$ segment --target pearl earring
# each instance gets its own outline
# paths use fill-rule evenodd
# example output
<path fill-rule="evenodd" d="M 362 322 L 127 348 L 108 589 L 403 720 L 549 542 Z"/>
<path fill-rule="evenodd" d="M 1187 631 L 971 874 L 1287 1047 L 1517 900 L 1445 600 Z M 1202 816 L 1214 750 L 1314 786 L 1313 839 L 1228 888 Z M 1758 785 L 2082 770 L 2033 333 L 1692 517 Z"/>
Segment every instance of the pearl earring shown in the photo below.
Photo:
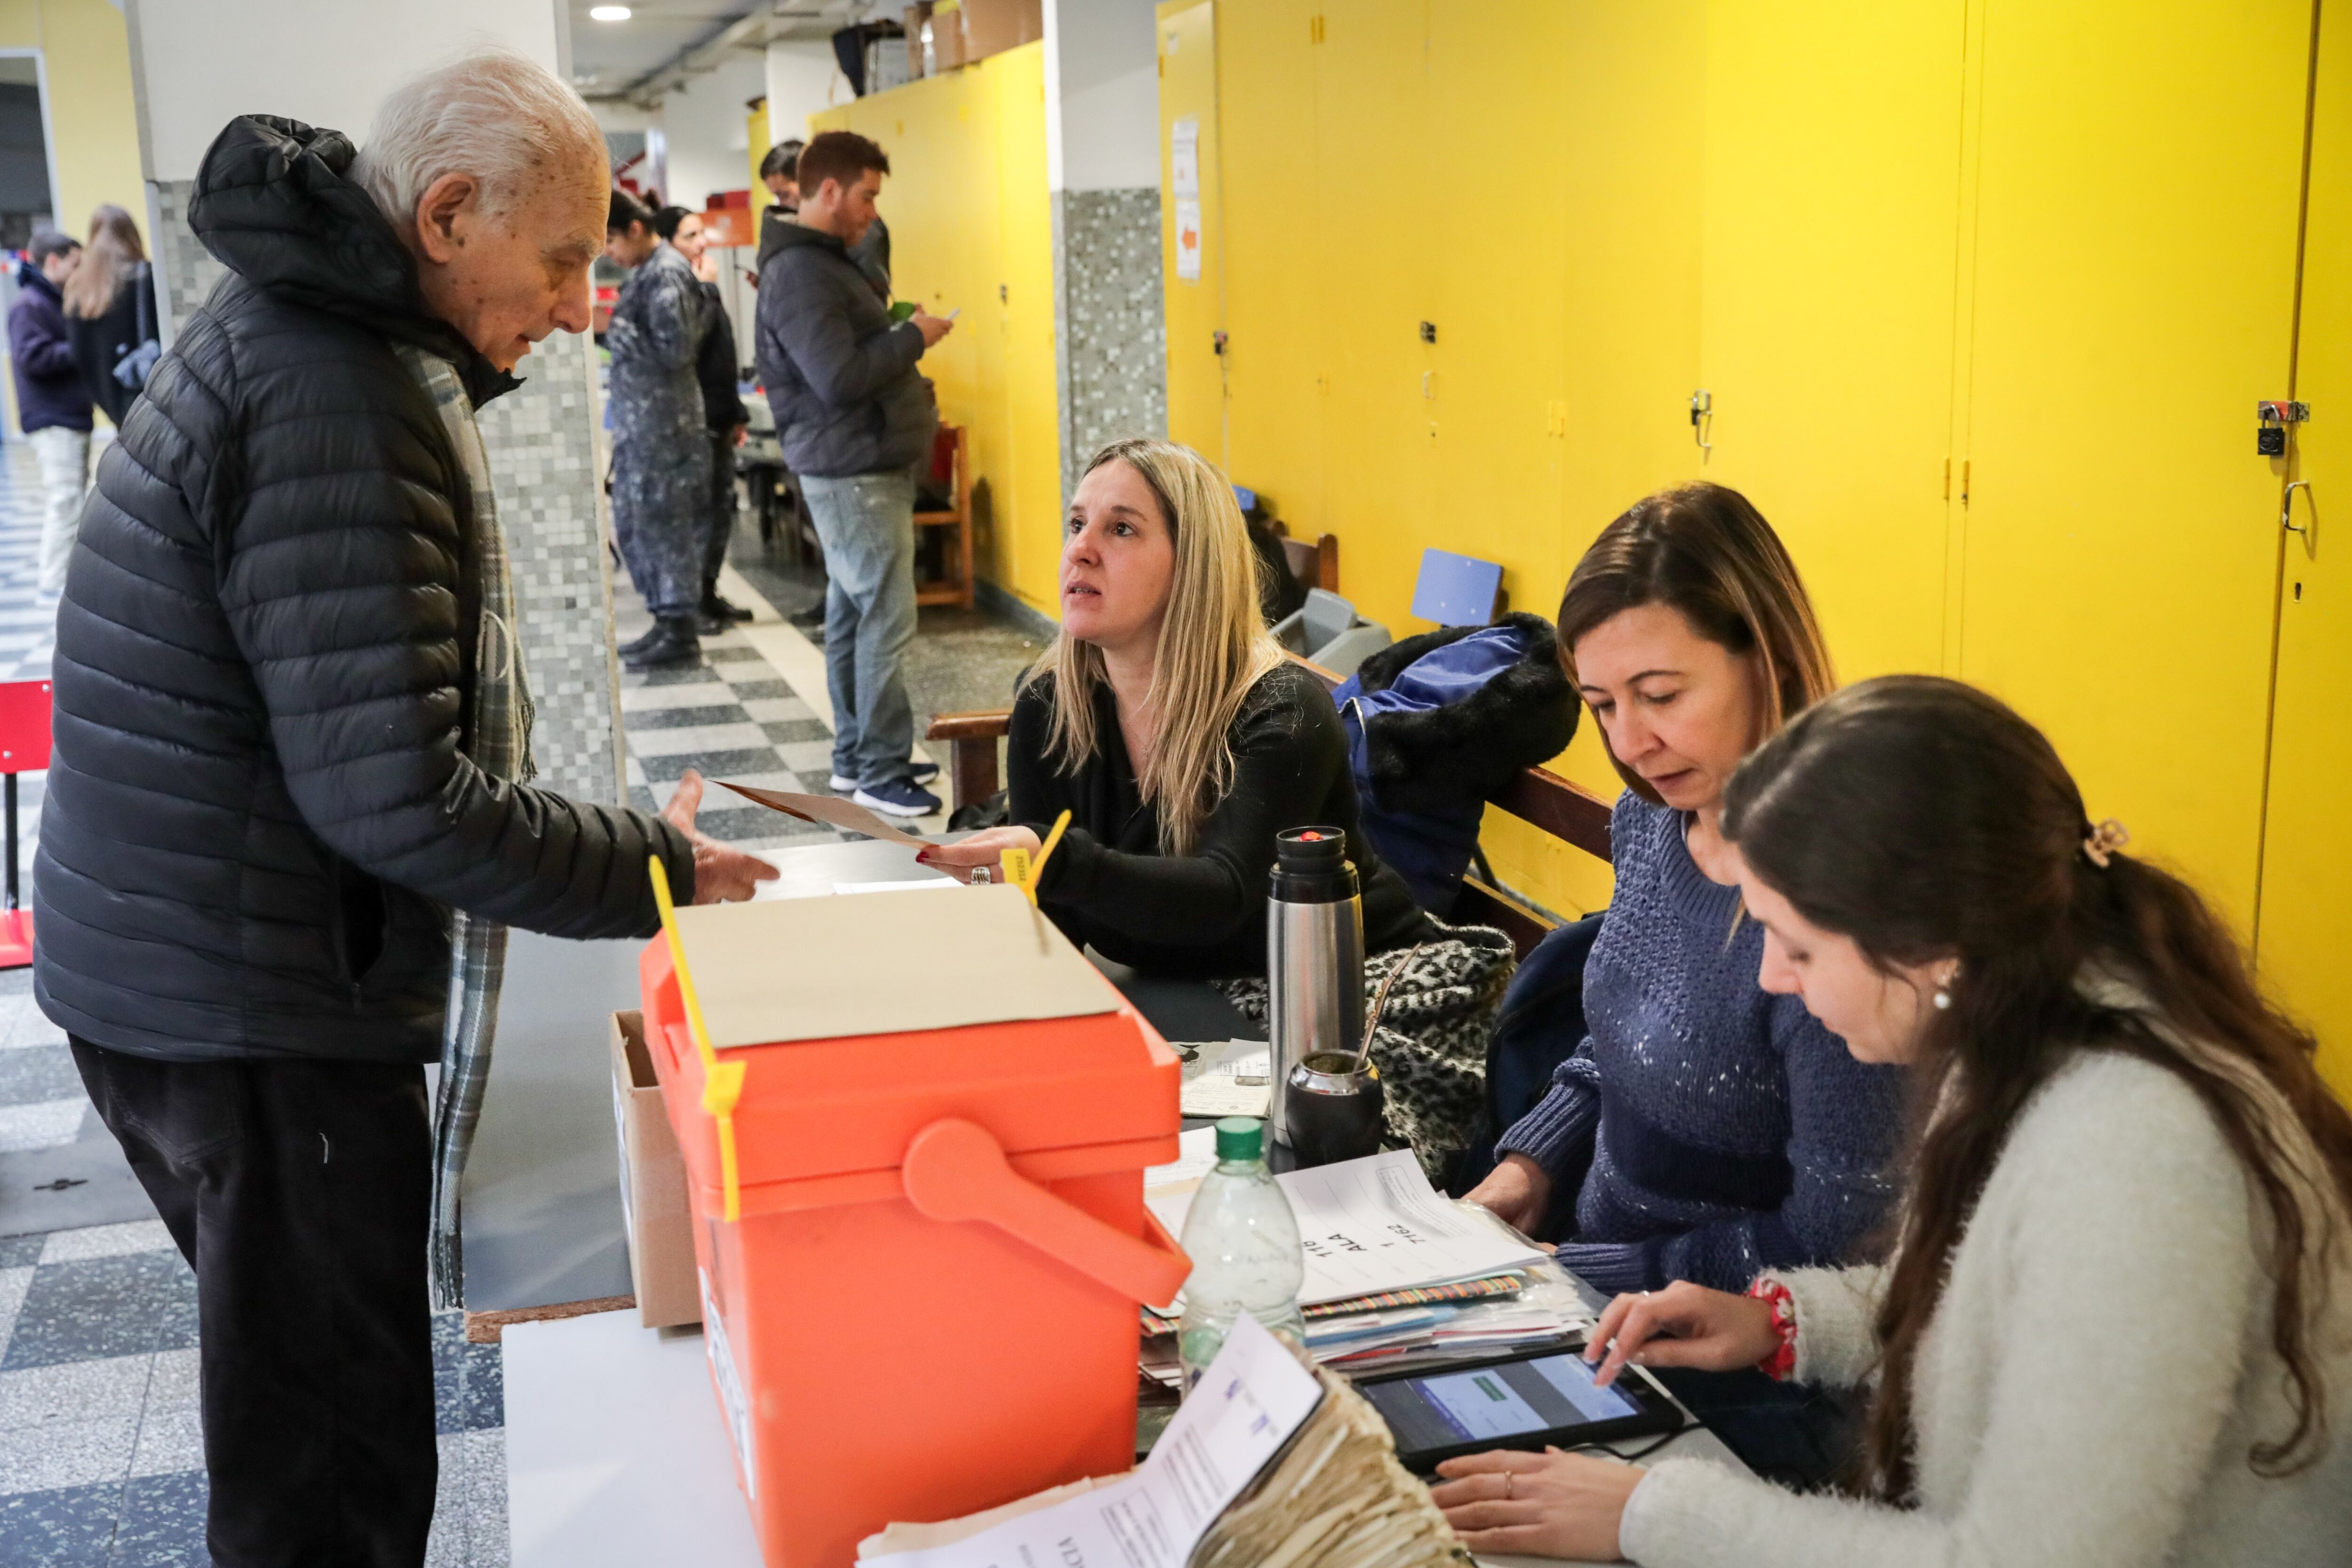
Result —
<path fill-rule="evenodd" d="M 1934 994 L 1932 1000 L 1933 1005 L 1939 1010 L 1948 1010 L 1952 1004 L 1952 999 L 1948 990 L 1940 988 Z"/>

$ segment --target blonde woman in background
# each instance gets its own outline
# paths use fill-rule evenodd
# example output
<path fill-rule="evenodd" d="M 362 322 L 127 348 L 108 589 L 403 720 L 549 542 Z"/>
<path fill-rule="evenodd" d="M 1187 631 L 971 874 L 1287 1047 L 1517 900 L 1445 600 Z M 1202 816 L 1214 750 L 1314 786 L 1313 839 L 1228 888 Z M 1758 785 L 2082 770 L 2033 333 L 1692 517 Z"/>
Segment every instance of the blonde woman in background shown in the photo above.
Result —
<path fill-rule="evenodd" d="M 89 396 L 120 428 L 160 352 L 158 318 L 152 275 L 138 228 L 128 211 L 109 203 L 94 210 L 83 259 L 63 288 L 63 307 L 75 361 Z"/>
<path fill-rule="evenodd" d="M 960 875 L 996 870 L 1007 847 L 1037 852 L 1043 836 L 1066 808 L 1072 825 L 1042 873 L 1040 906 L 1072 942 L 1146 973 L 1243 983 L 1231 993 L 1245 1012 L 1262 1008 L 1269 876 L 1278 831 L 1309 825 L 1341 827 L 1360 876 L 1369 973 L 1381 977 L 1412 956 L 1383 1016 L 1405 1031 L 1383 1029 L 1374 1049 L 1392 1103 L 1391 1127 L 1425 1156 L 1461 1145 L 1479 1099 L 1483 1055 L 1477 1004 L 1439 1019 L 1442 978 L 1489 1007 L 1507 973 L 1508 949 L 1496 933 L 1448 931 L 1425 915 L 1361 833 L 1343 731 L 1329 694 L 1310 672 L 1286 659 L 1261 621 L 1255 559 L 1229 481 L 1198 453 L 1160 440 L 1115 442 L 1094 456 L 1071 500 L 1060 567 L 1061 635 L 1023 679 L 1012 716 L 1008 752 L 1010 824 L 926 852 L 925 861 Z"/>

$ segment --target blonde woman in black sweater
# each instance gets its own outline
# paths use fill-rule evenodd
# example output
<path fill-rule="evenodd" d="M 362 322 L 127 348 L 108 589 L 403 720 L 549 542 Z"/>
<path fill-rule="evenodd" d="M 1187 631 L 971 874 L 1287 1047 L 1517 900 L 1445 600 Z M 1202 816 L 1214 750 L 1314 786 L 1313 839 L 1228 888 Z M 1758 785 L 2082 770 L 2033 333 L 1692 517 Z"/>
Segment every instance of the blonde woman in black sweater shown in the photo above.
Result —
<path fill-rule="evenodd" d="M 1342 827 L 1361 884 L 1368 973 L 1376 980 L 1412 957 L 1383 1016 L 1415 1020 L 1411 1037 L 1383 1029 L 1375 1047 L 1395 1110 L 1391 1126 L 1431 1160 L 1464 1142 L 1480 1100 L 1484 1017 L 1507 977 L 1508 948 L 1496 932 L 1449 932 L 1424 914 L 1362 834 L 1339 717 L 1321 682 L 1282 655 L 1260 619 L 1255 559 L 1229 481 L 1197 452 L 1164 441 L 1116 442 L 1093 457 L 1069 506 L 1060 569 L 1061 635 L 1023 679 L 1010 725 L 1010 824 L 927 852 L 926 861 L 960 876 L 999 868 L 1003 850 L 1019 846 L 1033 854 L 1063 809 L 1073 818 L 1038 887 L 1041 908 L 1072 941 L 1146 973 L 1221 980 L 1244 1012 L 1262 1009 L 1268 883 L 1277 831 L 1307 825 Z M 1444 1017 L 1431 997 L 1448 987 L 1475 1000 Z"/>
<path fill-rule="evenodd" d="M 1367 951 L 1411 945 L 1429 932 L 1409 892 L 1362 837 L 1338 711 L 1315 677 L 1286 660 L 1259 618 L 1255 559 L 1229 483 L 1198 453 L 1162 441 L 1119 441 L 1095 455 L 1071 500 L 1060 566 L 1061 634 L 1021 681 L 1011 723 L 1008 763 L 1011 824 L 928 852 L 926 861 L 954 872 L 996 868 L 1008 847 L 1035 852 L 1062 809 L 1072 811 L 1071 827 L 1045 868 L 1039 903 L 1073 941 L 1141 971 L 1221 979 L 1265 973 L 1267 881 L 1278 830 L 1317 825 L 1344 827 L 1364 890 Z"/>

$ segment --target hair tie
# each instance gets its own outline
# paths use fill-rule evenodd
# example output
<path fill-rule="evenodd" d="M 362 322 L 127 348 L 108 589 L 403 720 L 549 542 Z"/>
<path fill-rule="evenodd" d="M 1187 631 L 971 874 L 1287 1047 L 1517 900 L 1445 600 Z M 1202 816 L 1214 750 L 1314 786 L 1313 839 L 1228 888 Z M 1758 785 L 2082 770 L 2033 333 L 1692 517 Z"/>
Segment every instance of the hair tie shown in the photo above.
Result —
<path fill-rule="evenodd" d="M 2111 817 L 2100 822 L 2081 843 L 2082 852 L 2095 866 L 2103 870 L 2110 866 L 2112 853 L 2121 849 L 2130 842 L 2129 833 L 2119 821 Z"/>

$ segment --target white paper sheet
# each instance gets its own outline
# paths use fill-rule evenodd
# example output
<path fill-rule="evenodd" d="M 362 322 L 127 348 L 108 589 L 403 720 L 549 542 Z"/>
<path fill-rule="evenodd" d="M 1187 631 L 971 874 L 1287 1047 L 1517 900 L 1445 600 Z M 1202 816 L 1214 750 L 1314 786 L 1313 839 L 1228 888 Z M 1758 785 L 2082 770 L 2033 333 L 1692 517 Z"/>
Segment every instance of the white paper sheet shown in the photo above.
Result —
<path fill-rule="evenodd" d="M 1177 198 L 1189 199 L 1199 198 L 1201 192 L 1198 149 L 1199 127 L 1197 117 L 1187 116 L 1174 121 L 1171 127 L 1171 195 Z"/>
<path fill-rule="evenodd" d="M 1145 1169 L 1144 1183 L 1147 1200 L 1155 1195 L 1171 1197 L 1181 1194 L 1186 1196 L 1184 1206 L 1189 1208 L 1189 1195 L 1217 1163 L 1213 1126 L 1183 1131 L 1180 1135 L 1180 1155 L 1175 1162 Z"/>
<path fill-rule="evenodd" d="M 1387 1151 L 1370 1157 L 1276 1175 L 1299 1224 L 1307 1262 L 1300 1303 L 1310 1305 L 1378 1292 L 1481 1278 L 1544 1260 L 1545 1253 L 1517 1242 L 1482 1212 L 1458 1206 L 1432 1190 L 1414 1156 L 1408 1151 Z M 1171 1233 L 1181 1237 L 1192 1189 L 1155 1193 L 1147 1177 L 1146 1201 Z"/>
<path fill-rule="evenodd" d="M 1181 1091 L 1181 1111 L 1185 1117 L 1265 1117 L 1270 1100 L 1270 1047 L 1263 1042 L 1236 1040 L 1202 1045 L 1201 1061 L 1188 1068 Z"/>
<path fill-rule="evenodd" d="M 867 894 L 901 891 L 923 891 L 953 889 L 960 885 L 955 881 L 945 877 L 931 877 L 919 879 L 872 881 L 835 881 L 833 885 L 833 891 L 838 895 Z"/>
<path fill-rule="evenodd" d="M 1180 280 L 1198 282 L 1202 276 L 1202 205 L 1196 198 L 1175 201 L 1175 244 L 1177 258 L 1177 275 Z"/>
<path fill-rule="evenodd" d="M 1311 1414 L 1321 1394 L 1314 1377 L 1252 1317 L 1237 1319 L 1215 1361 L 1166 1429 L 1141 1468 L 1057 1504 L 999 1522 L 964 1540 L 914 1552 L 861 1559 L 883 1568 L 1181 1568 L 1208 1527 Z"/>

